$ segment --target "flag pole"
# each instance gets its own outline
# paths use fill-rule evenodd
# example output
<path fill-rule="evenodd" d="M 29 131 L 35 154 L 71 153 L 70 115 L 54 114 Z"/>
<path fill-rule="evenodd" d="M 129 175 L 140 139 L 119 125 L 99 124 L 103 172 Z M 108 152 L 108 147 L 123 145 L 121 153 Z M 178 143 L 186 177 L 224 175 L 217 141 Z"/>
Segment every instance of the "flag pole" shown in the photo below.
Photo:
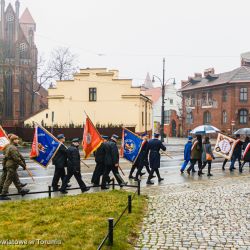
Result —
<path fill-rule="evenodd" d="M 124 177 L 125 175 L 121 167 L 120 166 L 119 164 L 118 167 L 121 171 L 123 175 Z"/>
<path fill-rule="evenodd" d="M 25 169 L 28 173 L 28 175 L 32 178 L 33 182 L 35 182 L 34 178 L 31 172 L 27 167 L 26 165 Z"/>

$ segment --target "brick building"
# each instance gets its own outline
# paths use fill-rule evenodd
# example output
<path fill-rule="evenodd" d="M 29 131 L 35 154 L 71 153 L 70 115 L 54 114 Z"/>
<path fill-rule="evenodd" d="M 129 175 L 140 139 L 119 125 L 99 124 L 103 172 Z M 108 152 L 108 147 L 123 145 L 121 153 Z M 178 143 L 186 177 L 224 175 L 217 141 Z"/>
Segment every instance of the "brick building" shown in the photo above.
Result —
<path fill-rule="evenodd" d="M 250 100 L 249 96 L 250 92 L 250 53 L 245 53 L 241 55 L 241 67 L 240 67 L 228 72 L 216 74 L 213 68 L 205 70 L 203 75 L 199 73 L 195 73 L 193 77 L 189 77 L 187 81 L 182 81 L 182 85 L 181 92 L 183 97 L 182 101 L 183 109 L 183 129 L 184 135 L 187 135 L 190 130 L 197 126 L 204 124 L 209 124 L 213 125 L 226 133 L 231 133 L 237 129 L 244 127 L 250 127 Z"/>
<path fill-rule="evenodd" d="M 36 25 L 28 9 L 26 9 L 19 19 L 20 5 L 18 0 L 15 3 L 15 11 L 10 3 L 5 9 L 5 0 L 1 0 L 1 11 L 0 34 L 0 121 L 1 125 L 10 126 L 20 125 L 28 117 L 47 106 L 47 91 L 43 88 L 38 88 L 36 79 L 37 75 L 37 49 L 34 40 Z"/>

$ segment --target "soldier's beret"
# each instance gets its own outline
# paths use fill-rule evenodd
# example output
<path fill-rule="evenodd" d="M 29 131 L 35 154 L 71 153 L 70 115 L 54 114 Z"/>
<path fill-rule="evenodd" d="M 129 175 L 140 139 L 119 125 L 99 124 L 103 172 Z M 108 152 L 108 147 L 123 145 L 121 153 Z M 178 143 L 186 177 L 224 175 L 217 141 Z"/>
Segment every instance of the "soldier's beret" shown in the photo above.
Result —
<path fill-rule="evenodd" d="M 161 135 L 158 133 L 154 133 L 154 137 L 159 137 Z"/>
<path fill-rule="evenodd" d="M 114 134 L 113 133 L 112 138 L 117 140 L 119 137 L 118 135 Z"/>
<path fill-rule="evenodd" d="M 80 142 L 80 139 L 79 138 L 76 138 L 72 139 L 72 142 Z"/>
<path fill-rule="evenodd" d="M 61 139 L 65 138 L 64 134 L 59 134 L 58 136 L 57 134 L 57 139 Z"/>
<path fill-rule="evenodd" d="M 146 133 L 142 133 L 141 135 L 142 137 L 147 136 L 149 135 Z"/>
<path fill-rule="evenodd" d="M 101 135 L 102 138 L 107 140 L 109 137 L 105 135 Z"/>
<path fill-rule="evenodd" d="M 188 136 L 188 140 L 192 140 L 193 139 L 192 136 Z"/>

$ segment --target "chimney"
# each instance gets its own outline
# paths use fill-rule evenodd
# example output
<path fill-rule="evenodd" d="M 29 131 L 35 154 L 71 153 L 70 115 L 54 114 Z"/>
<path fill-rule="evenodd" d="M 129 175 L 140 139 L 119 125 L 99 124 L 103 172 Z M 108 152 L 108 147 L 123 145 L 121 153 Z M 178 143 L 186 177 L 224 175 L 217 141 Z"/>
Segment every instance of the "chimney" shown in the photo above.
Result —
<path fill-rule="evenodd" d="M 197 78 L 202 78 L 202 73 L 194 73 L 194 77 Z"/>
<path fill-rule="evenodd" d="M 246 53 L 241 54 L 241 66 L 248 66 L 249 68 L 250 64 L 250 52 L 246 52 Z"/>
<path fill-rule="evenodd" d="M 210 74 L 214 74 L 215 72 L 214 68 L 207 68 L 209 69 L 205 69 L 204 72 L 204 77 L 205 77 Z"/>

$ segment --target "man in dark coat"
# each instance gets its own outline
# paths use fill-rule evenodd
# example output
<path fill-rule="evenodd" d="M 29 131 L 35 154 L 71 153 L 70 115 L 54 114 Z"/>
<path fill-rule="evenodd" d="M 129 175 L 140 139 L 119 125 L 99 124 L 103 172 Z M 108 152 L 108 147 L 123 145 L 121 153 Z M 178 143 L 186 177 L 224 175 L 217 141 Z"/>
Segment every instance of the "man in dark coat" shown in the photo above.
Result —
<path fill-rule="evenodd" d="M 234 166 L 237 159 L 239 163 L 239 169 L 241 169 L 241 163 L 242 147 L 243 143 L 240 139 L 240 135 L 238 134 L 237 133 L 236 138 L 237 141 L 232 155 L 230 167 L 229 171 L 230 170 L 231 172 L 234 171 L 235 167 Z"/>
<path fill-rule="evenodd" d="M 106 149 L 105 151 L 105 143 L 107 142 L 108 136 L 102 135 L 103 141 L 103 142 L 99 147 L 94 153 L 96 165 L 95 169 L 92 176 L 91 183 L 95 184 L 93 185 L 95 186 L 99 186 L 100 182 L 100 177 L 103 175 L 105 167 L 104 165 Z"/>
<path fill-rule="evenodd" d="M 137 181 L 139 180 L 139 174 L 141 177 L 142 173 L 143 172 L 141 172 L 144 166 L 146 166 L 145 167 L 149 175 L 150 173 L 150 171 L 148 157 L 149 153 L 148 144 L 148 134 L 146 133 L 144 133 L 141 135 L 143 140 L 141 150 L 137 158 L 138 164 L 138 169 L 134 180 Z M 155 177 L 154 175 L 153 177 Z"/>
<path fill-rule="evenodd" d="M 119 151 L 117 145 L 117 139 L 119 138 L 118 136 L 114 134 L 111 138 L 106 144 L 105 151 L 106 149 L 105 160 L 105 168 L 102 181 L 101 188 L 104 189 L 108 189 L 108 187 L 106 185 L 109 179 L 109 174 L 111 170 L 113 174 L 117 181 L 120 186 L 121 187 L 127 184 L 122 178 L 119 173 L 118 169 L 119 165 Z"/>
<path fill-rule="evenodd" d="M 244 143 L 243 144 L 242 148 L 244 152 L 242 157 L 243 159 L 243 163 L 241 167 L 239 168 L 239 172 L 242 173 L 243 169 L 244 166 L 247 161 L 249 164 L 249 168 L 250 166 L 250 140 L 248 136 L 245 139 Z"/>
<path fill-rule="evenodd" d="M 53 165 L 55 165 L 55 169 L 54 176 L 52 182 L 52 187 L 54 191 L 58 191 L 58 184 L 60 178 L 62 180 L 62 183 L 66 175 L 65 171 L 65 167 L 67 167 L 67 154 L 66 147 L 63 143 L 65 143 L 65 137 L 63 134 L 59 134 L 57 137 L 58 140 L 62 143 L 60 146 L 52 161 Z"/>
<path fill-rule="evenodd" d="M 78 138 L 76 138 L 72 140 L 72 144 L 71 145 L 67 150 L 67 174 L 64 179 L 60 191 L 62 193 L 67 193 L 66 188 L 69 181 L 73 175 L 76 179 L 80 187 L 82 192 L 85 192 L 89 190 L 90 188 L 86 186 L 82 179 L 81 172 L 81 166 L 79 149 L 80 141 Z"/>
<path fill-rule="evenodd" d="M 148 144 L 149 156 L 149 161 L 151 170 L 147 181 L 147 184 L 154 184 L 151 180 L 153 177 L 153 173 L 155 172 L 158 178 L 158 182 L 160 182 L 165 179 L 161 178 L 159 171 L 160 165 L 160 149 L 161 149 L 166 152 L 166 148 L 160 140 L 158 139 L 160 135 L 157 133 L 154 134 L 154 139 L 151 139 Z"/>

